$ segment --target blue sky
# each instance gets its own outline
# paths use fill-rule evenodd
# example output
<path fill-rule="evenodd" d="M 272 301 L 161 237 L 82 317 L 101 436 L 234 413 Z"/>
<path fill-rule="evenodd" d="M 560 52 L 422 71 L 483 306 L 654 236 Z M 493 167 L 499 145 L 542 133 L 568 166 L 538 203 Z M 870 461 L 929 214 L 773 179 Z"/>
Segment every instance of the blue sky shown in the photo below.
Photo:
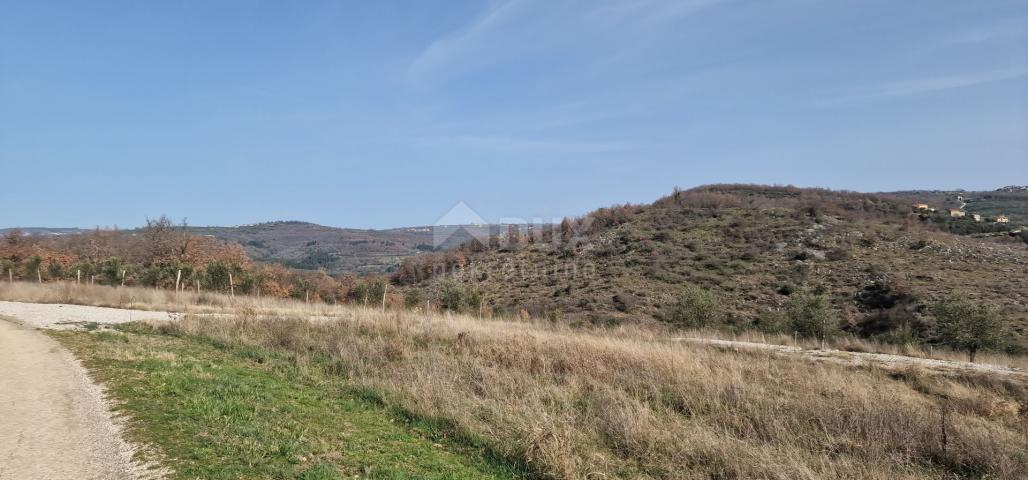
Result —
<path fill-rule="evenodd" d="M 907 1 L 883 0 L 546 0 L 403 2 L 378 1 L 0 2 L 0 222 L 0 226 L 133 226 L 161 213 L 197 224 L 239 224 L 278 219 L 301 219 L 330 225 L 369 228 L 430 224 L 461 200 L 488 219 L 574 216 L 613 203 L 651 201 L 675 188 L 715 182 L 776 183 L 870 191 L 918 188 L 992 189 L 1007 184 L 1028 184 L 1028 0 Z"/>

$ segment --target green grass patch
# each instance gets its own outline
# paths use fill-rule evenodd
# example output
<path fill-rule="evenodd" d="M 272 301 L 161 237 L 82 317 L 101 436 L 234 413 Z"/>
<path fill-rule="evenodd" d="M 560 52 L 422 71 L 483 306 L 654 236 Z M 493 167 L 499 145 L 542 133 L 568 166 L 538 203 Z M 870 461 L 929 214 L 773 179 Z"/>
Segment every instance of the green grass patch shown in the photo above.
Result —
<path fill-rule="evenodd" d="M 439 424 L 414 419 L 382 404 L 371 395 L 353 388 L 319 359 L 298 362 L 274 351 L 253 347 L 218 346 L 202 340 L 147 333 L 129 328 L 127 332 L 53 332 L 54 336 L 77 355 L 118 402 L 118 412 L 129 416 L 129 438 L 158 447 L 162 458 L 148 458 L 174 470 L 173 479 L 330 479 L 347 478 L 406 479 L 523 478 L 520 468 L 496 458 L 474 444 L 453 439 Z"/>

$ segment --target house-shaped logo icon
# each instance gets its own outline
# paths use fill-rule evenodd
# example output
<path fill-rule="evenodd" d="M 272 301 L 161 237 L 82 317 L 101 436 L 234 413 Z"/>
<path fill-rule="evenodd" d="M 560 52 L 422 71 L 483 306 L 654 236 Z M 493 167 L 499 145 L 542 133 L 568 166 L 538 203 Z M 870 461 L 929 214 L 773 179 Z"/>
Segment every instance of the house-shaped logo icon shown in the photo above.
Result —
<path fill-rule="evenodd" d="M 437 248 L 455 246 L 475 238 L 484 245 L 489 241 L 489 225 L 479 214 L 463 202 L 458 202 L 433 224 L 433 246 Z"/>

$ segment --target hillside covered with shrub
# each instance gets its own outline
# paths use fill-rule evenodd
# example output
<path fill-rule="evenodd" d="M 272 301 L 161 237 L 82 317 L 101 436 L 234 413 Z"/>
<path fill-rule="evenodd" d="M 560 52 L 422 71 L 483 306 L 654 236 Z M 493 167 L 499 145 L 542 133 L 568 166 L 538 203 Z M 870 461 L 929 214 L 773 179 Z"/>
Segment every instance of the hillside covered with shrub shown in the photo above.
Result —
<path fill-rule="evenodd" d="M 443 291 L 461 289 L 480 303 L 464 305 L 485 312 L 567 319 L 579 323 L 663 322 L 681 326 L 783 331 L 820 336 L 828 329 L 891 341 L 936 341 L 936 307 L 951 300 L 983 305 L 1004 321 L 1014 339 L 1006 347 L 1023 350 L 1028 336 L 1028 243 L 1016 234 L 980 239 L 946 233 L 911 210 L 907 201 L 887 196 L 814 189 L 744 185 L 713 185 L 674 193 L 649 205 L 626 205 L 604 208 L 577 219 L 567 219 L 559 226 L 512 230 L 506 237 L 467 244 L 458 250 L 408 258 L 393 277 L 395 283 L 408 285 L 412 296 L 442 297 Z"/>

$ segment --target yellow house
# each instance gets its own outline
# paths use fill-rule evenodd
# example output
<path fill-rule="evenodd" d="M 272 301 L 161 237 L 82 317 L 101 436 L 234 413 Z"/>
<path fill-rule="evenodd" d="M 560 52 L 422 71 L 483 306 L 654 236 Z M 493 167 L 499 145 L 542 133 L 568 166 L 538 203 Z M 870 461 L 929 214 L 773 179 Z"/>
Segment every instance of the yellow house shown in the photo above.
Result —
<path fill-rule="evenodd" d="M 950 216 L 956 218 L 964 217 L 966 214 L 965 212 L 959 209 L 950 209 L 949 212 Z"/>
<path fill-rule="evenodd" d="M 1007 223 L 1009 222 L 1009 218 L 1007 216 L 1001 215 L 996 217 L 996 223 Z"/>
<path fill-rule="evenodd" d="M 982 218 L 980 214 L 973 214 L 972 217 L 973 218 L 975 222 L 981 222 Z"/>
<path fill-rule="evenodd" d="M 921 210 L 927 210 L 929 209 L 929 205 L 923 203 L 913 204 L 914 209 Z"/>

